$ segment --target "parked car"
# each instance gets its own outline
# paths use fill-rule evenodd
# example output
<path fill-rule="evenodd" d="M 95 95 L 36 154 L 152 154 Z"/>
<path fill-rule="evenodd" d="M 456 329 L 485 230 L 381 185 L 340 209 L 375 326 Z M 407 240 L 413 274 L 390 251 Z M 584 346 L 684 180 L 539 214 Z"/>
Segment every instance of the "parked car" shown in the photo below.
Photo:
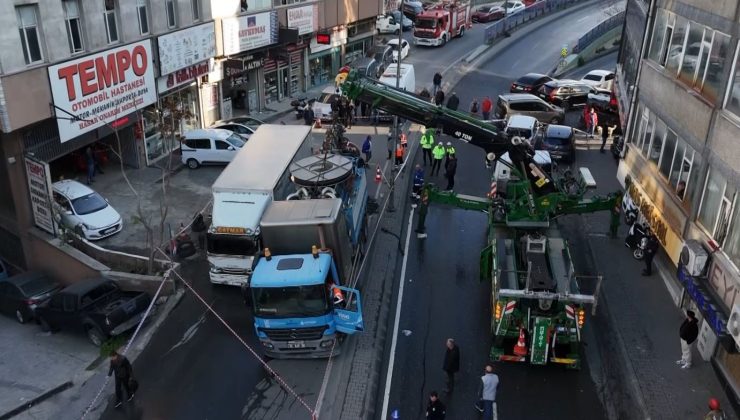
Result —
<path fill-rule="evenodd" d="M 255 129 L 253 129 L 246 125 L 234 122 L 230 122 L 226 123 L 218 123 L 214 124 L 211 128 L 228 130 L 240 136 L 244 141 L 248 140 L 250 136 L 254 133 Z"/>
<path fill-rule="evenodd" d="M 385 70 L 389 64 L 393 63 L 393 48 L 388 45 L 373 45 L 371 52 L 367 55 L 374 58 L 378 62 L 379 66 L 378 74 L 382 74 Z"/>
<path fill-rule="evenodd" d="M 403 14 L 398 10 L 394 10 L 383 15 L 376 16 L 376 30 L 378 34 L 385 34 L 389 33 L 398 34 L 399 31 L 406 31 L 412 29 L 414 25 L 413 21 Z"/>
<path fill-rule="evenodd" d="M 569 126 L 550 124 L 544 131 L 544 135 L 539 137 L 535 145 L 535 150 L 545 150 L 549 152 L 552 159 L 573 164 L 576 156 L 575 137 L 574 129 Z"/>
<path fill-rule="evenodd" d="M 506 1 L 503 6 L 506 10 L 506 16 L 510 16 L 514 15 L 523 11 L 526 7 L 524 3 L 520 1 Z"/>
<path fill-rule="evenodd" d="M 392 54 L 392 58 L 393 62 L 398 62 L 399 47 L 399 43 L 398 39 L 392 39 L 387 42 L 387 45 L 393 49 Z M 410 44 L 403 38 L 400 43 L 401 60 L 404 60 L 408 55 L 410 51 Z"/>
<path fill-rule="evenodd" d="M 313 102 L 312 109 L 314 114 L 314 118 L 319 119 L 323 122 L 331 121 L 332 119 L 331 103 L 339 96 L 338 89 L 332 86 L 324 88 L 321 95 Z"/>
<path fill-rule="evenodd" d="M 536 93 L 542 85 L 555 79 L 547 75 L 538 73 L 528 73 L 513 82 L 510 88 L 510 93 Z"/>
<path fill-rule="evenodd" d="M 504 131 L 510 138 L 515 137 L 520 137 L 529 140 L 531 144 L 535 144 L 540 137 L 542 124 L 534 117 L 523 115 L 511 115 L 506 122 L 506 125 Z"/>
<path fill-rule="evenodd" d="M 476 23 L 478 22 L 482 23 L 494 21 L 504 18 L 505 11 L 501 5 L 487 4 L 489 5 L 483 5 L 476 8 L 472 15 L 472 22 Z"/>
<path fill-rule="evenodd" d="M 597 91 L 592 87 L 579 81 L 569 80 L 553 80 L 540 87 L 538 94 L 541 98 L 550 103 L 561 107 L 566 110 L 574 106 L 581 106 L 586 104 L 589 93 L 594 93 Z"/>
<path fill-rule="evenodd" d="M 36 318 L 44 331 L 55 331 L 61 329 L 85 332 L 90 340 L 94 345 L 99 346 L 110 337 L 119 335 L 137 326 L 141 320 L 150 302 L 150 297 L 145 292 L 122 291 L 114 281 L 98 278 L 77 282 L 55 293 L 48 301 L 36 307 Z"/>
<path fill-rule="evenodd" d="M 181 143 L 181 161 L 191 169 L 195 169 L 202 165 L 209 164 L 228 164 L 243 146 L 245 143 L 244 139 L 233 132 L 228 130 L 211 128 L 213 129 L 196 129 L 187 131 L 183 136 Z"/>
<path fill-rule="evenodd" d="M 122 219 L 119 213 L 109 204 L 107 200 L 87 186 L 77 181 L 68 179 L 55 182 L 52 186 L 54 200 L 52 204 L 57 222 L 64 227 L 73 231 L 88 240 L 99 240 L 115 234 L 122 230 Z"/>
<path fill-rule="evenodd" d="M 580 81 L 583 83 L 596 88 L 611 89 L 611 84 L 615 77 L 615 75 L 613 72 L 606 70 L 592 70 L 585 75 Z"/>
<path fill-rule="evenodd" d="M 362 57 L 353 61 L 349 64 L 350 68 L 357 71 L 361 76 L 369 77 L 374 79 L 378 79 L 382 73 L 380 71 L 380 66 L 378 62 L 372 57 Z"/>
<path fill-rule="evenodd" d="M 255 130 L 261 125 L 266 123 L 264 121 L 248 116 L 242 116 L 240 117 L 234 117 L 229 119 L 217 121 L 217 122 L 213 124 L 221 124 L 234 123 L 243 125 Z"/>
<path fill-rule="evenodd" d="M 50 299 L 52 295 L 61 289 L 60 285 L 41 273 L 35 272 L 27 272 L 0 280 L 0 312 L 7 315 L 14 316 L 17 321 L 22 324 L 35 318 L 35 312 L 38 305 L 43 303 Z"/>
<path fill-rule="evenodd" d="M 537 118 L 540 122 L 557 124 L 563 122 L 565 118 L 565 113 L 563 109 L 546 102 L 540 98 L 531 94 L 525 94 L 521 93 L 517 94 L 507 94 L 499 95 L 494 110 L 494 116 L 498 119 L 504 119 L 510 115 L 517 114 L 531 116 Z"/>
<path fill-rule="evenodd" d="M 415 21 L 417 15 L 423 11 L 427 9 L 432 5 L 439 2 L 439 0 L 406 0 L 403 5 L 403 9 L 402 10 L 403 14 L 413 21 Z"/>

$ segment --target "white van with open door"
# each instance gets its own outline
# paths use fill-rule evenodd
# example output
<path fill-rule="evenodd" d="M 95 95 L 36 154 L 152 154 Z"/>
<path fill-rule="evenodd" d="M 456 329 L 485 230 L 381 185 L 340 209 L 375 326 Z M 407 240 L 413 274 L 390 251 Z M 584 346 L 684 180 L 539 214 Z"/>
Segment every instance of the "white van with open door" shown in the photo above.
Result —
<path fill-rule="evenodd" d="M 399 89 L 405 90 L 414 93 L 416 92 L 415 73 L 413 64 L 401 64 L 400 67 Z M 392 87 L 396 87 L 398 68 L 398 63 L 393 63 L 388 66 L 380 77 L 379 81 Z"/>

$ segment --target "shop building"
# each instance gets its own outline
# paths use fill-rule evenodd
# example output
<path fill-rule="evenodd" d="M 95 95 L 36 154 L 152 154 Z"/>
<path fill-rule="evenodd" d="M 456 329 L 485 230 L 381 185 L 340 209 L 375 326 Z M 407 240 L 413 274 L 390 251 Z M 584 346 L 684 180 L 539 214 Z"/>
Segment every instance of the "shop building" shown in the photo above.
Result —
<path fill-rule="evenodd" d="M 740 398 L 740 324 L 734 321 L 733 313 L 740 315 L 740 301 L 736 298 L 740 287 L 740 155 L 740 78 L 740 26 L 736 18 L 740 12 L 740 4 L 695 0 L 680 2 L 653 0 L 646 6 L 651 19 L 646 26 L 644 46 L 635 58 L 626 57 L 637 43 L 622 48 L 620 77 L 629 87 L 631 62 L 638 63 L 627 130 L 628 145 L 617 175 L 623 181 L 628 175 L 632 182 L 628 190 L 656 234 L 675 269 L 675 274 L 667 286 L 675 303 L 683 309 L 691 309 L 700 315 L 701 329 L 698 347 L 703 358 L 711 362 L 737 409 Z M 627 10 L 637 4 L 641 2 L 629 1 Z"/>

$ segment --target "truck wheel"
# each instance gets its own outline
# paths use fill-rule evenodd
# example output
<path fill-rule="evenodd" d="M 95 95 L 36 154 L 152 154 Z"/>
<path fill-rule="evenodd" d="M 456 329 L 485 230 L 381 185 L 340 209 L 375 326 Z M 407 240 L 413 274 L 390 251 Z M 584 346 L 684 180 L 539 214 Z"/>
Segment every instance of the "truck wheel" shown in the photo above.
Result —
<path fill-rule="evenodd" d="M 461 27 L 458 37 L 461 38 L 464 36 L 465 32 L 465 27 L 463 27 L 465 26 Z"/>
<path fill-rule="evenodd" d="M 196 169 L 200 166 L 197 160 L 192 158 L 187 160 L 187 166 L 191 169 Z"/>
<path fill-rule="evenodd" d="M 400 29 L 395 29 L 397 30 L 394 30 L 393 34 L 397 36 L 398 34 L 399 36 Z"/>
<path fill-rule="evenodd" d="M 99 328 L 92 326 L 87 326 L 87 335 L 90 340 L 96 347 L 100 347 L 106 339 L 104 335 Z"/>
<path fill-rule="evenodd" d="M 446 44 L 447 40 L 447 35 L 445 34 L 444 36 L 443 34 L 441 46 L 444 46 Z"/>

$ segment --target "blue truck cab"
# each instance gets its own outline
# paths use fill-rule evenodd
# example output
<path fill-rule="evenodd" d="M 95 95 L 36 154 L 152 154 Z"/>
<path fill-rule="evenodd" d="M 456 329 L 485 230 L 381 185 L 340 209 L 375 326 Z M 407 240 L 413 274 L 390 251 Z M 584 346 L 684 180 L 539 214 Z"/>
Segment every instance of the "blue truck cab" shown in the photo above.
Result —
<path fill-rule="evenodd" d="M 321 358 L 339 354 L 339 341 L 345 336 L 364 330 L 359 290 L 341 286 L 336 264 L 329 252 L 318 252 L 315 248 L 311 253 L 271 256 L 268 248 L 255 267 L 251 280 L 251 288 L 255 331 L 263 346 L 264 354 L 274 358 Z"/>

